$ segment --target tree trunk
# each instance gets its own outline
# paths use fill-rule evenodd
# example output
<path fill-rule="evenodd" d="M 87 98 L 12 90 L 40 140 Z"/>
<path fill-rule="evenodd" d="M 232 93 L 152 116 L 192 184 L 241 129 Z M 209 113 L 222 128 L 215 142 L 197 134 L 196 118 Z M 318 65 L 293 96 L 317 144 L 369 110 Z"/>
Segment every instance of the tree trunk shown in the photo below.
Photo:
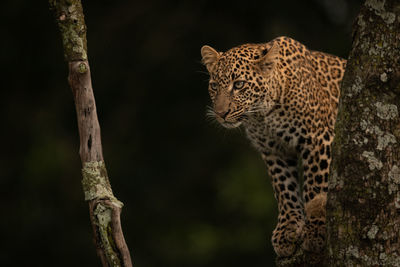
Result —
<path fill-rule="evenodd" d="M 86 28 L 82 6 L 80 0 L 48 0 L 53 11 L 62 36 L 65 58 L 69 65 L 69 75 L 68 79 L 74 96 L 80 140 L 80 155 L 82 163 L 82 182 L 85 198 L 88 202 L 91 222 L 95 238 L 95 245 L 103 266 L 132 266 L 130 255 L 122 231 L 120 219 L 120 214 L 123 204 L 114 197 L 108 177 L 102 152 L 100 130 L 91 80 L 89 64 L 87 58 Z"/>
<path fill-rule="evenodd" d="M 335 130 L 336 134 L 334 144 L 327 208 L 328 234 L 327 256 L 329 260 L 329 266 L 400 266 L 400 120 L 399 116 L 400 100 L 400 0 L 367 0 L 361 10 L 355 24 L 353 45 L 349 58 L 345 76 L 342 83 L 338 118 Z"/>

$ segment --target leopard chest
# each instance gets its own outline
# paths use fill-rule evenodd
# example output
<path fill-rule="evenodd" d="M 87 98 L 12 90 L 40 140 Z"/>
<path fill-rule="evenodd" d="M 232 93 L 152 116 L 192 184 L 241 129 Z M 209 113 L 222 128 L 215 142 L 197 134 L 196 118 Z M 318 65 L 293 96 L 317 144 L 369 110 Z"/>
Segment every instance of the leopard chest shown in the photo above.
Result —
<path fill-rule="evenodd" d="M 279 117 L 279 111 L 278 116 L 262 117 L 250 119 L 244 125 L 246 132 L 248 138 L 256 149 L 261 153 L 268 154 L 270 153 L 295 156 L 302 148 L 304 144 L 311 141 L 306 125 L 303 125 L 301 121 L 291 118 L 283 118 Z"/>

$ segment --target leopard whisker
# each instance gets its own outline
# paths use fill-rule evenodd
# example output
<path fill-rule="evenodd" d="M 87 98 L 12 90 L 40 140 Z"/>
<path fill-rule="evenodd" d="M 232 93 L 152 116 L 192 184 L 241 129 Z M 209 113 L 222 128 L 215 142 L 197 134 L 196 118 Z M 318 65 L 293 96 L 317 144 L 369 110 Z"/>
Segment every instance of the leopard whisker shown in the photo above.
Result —
<path fill-rule="evenodd" d="M 207 106 L 206 109 L 206 117 L 209 118 L 215 119 L 216 114 L 215 113 L 215 112 L 211 106 Z"/>

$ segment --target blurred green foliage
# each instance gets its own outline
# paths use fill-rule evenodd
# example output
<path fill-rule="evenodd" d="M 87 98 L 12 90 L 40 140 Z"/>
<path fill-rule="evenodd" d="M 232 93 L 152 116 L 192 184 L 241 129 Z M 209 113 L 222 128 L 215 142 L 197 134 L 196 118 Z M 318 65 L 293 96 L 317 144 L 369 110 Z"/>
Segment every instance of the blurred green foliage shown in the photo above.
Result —
<path fill-rule="evenodd" d="M 274 255 L 270 242 L 271 233 L 276 223 L 276 205 L 265 168 L 259 156 L 250 146 L 241 131 L 228 131 L 205 119 L 205 109 L 210 103 L 207 92 L 207 76 L 200 62 L 199 48 L 206 43 L 222 51 L 246 42 L 265 42 L 279 35 L 288 35 L 315 49 L 346 57 L 350 44 L 351 25 L 361 1 L 329 0 L 299 1 L 164 1 L 158 0 L 136 1 L 104 1 L 83 1 L 88 31 L 88 51 L 103 140 L 105 158 L 114 192 L 125 205 L 122 215 L 123 229 L 136 266 L 274 266 Z M 15 1 L 4 2 L 1 12 L 2 42 L 2 104 L 0 108 L 2 147 L 0 190 L 3 207 L 1 226 L 0 262 L 2 266 L 99 266 L 100 262 L 95 253 L 87 207 L 84 201 L 80 180 L 79 141 L 72 95 L 67 83 L 67 67 L 63 59 L 61 40 L 46 1 Z"/>

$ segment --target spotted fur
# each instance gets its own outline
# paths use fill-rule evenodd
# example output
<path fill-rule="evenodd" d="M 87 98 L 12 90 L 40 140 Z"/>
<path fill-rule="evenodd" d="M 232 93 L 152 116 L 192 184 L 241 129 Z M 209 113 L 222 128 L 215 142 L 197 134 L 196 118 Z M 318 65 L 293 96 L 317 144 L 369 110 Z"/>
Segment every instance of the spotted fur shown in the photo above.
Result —
<path fill-rule="evenodd" d="M 279 37 L 265 44 L 245 44 L 231 49 L 224 53 L 219 52 L 208 46 L 203 46 L 201 50 L 203 61 L 210 74 L 209 92 L 213 105 L 213 114 L 218 122 L 228 128 L 243 126 L 251 142 L 260 153 L 267 167 L 279 208 L 278 222 L 272 236 L 272 242 L 277 255 L 288 256 L 294 253 L 298 243 L 306 250 L 317 252 L 322 250 L 325 244 L 325 211 L 329 170 L 331 159 L 331 145 L 334 135 L 334 129 L 340 92 L 339 88 L 346 66 L 346 60 L 325 53 L 309 50 L 302 44 L 288 37 Z M 304 181 L 301 195 L 299 181 L 298 162 L 302 163 Z"/>

